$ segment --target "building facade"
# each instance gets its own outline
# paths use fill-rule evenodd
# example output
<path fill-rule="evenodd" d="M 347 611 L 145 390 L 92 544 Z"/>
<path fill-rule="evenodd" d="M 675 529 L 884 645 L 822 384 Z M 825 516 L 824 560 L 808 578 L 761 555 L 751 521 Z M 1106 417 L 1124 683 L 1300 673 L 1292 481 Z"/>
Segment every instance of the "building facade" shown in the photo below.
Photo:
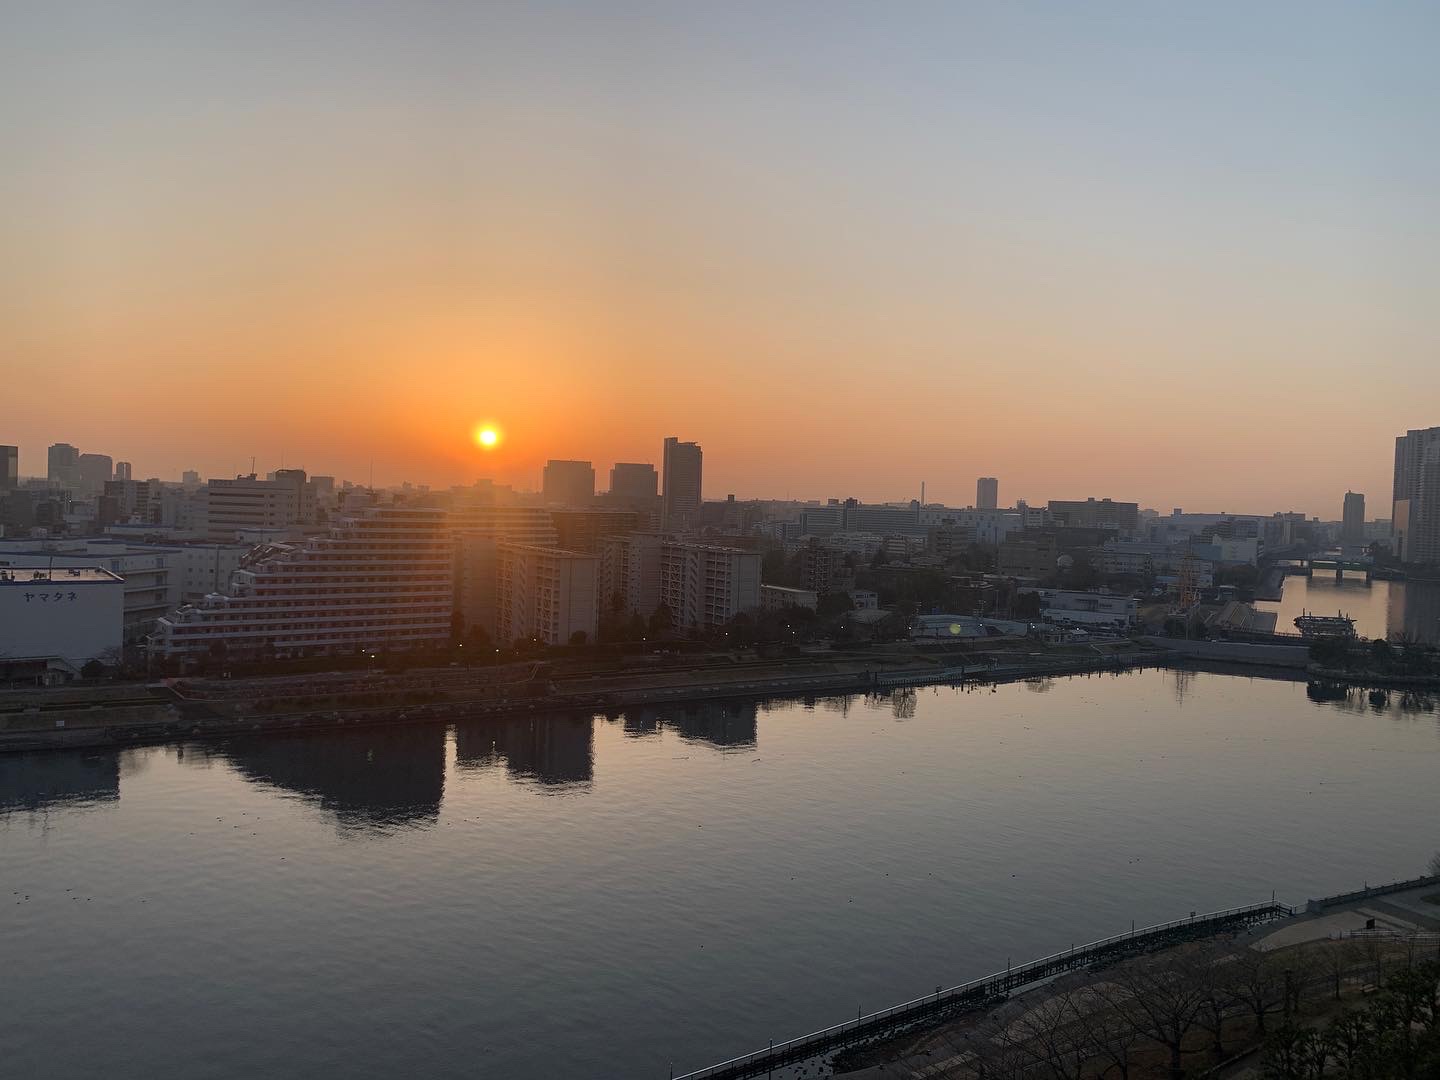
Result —
<path fill-rule="evenodd" d="M 588 461 L 562 460 L 549 460 L 543 469 L 543 498 L 546 503 L 566 507 L 586 507 L 592 503 L 595 495 L 595 477 L 593 465 Z"/>
<path fill-rule="evenodd" d="M 1405 562 L 1419 564 L 1440 564 L 1440 426 L 1426 429 L 1414 429 L 1397 438 L 1394 470 L 1391 548 L 1396 557 Z"/>
<path fill-rule="evenodd" d="M 1365 542 L 1365 495 L 1347 491 L 1344 497 L 1342 514 L 1341 543 L 1347 546 L 1362 546 Z"/>
<path fill-rule="evenodd" d="M 399 506 L 370 508 L 353 517 L 342 518 L 326 536 L 260 547 L 235 573 L 230 593 L 207 595 L 197 603 L 184 605 L 160 620 L 149 640 L 153 654 L 174 660 L 209 655 L 289 657 L 438 647 L 450 640 L 455 593 L 454 546 L 447 512 L 443 509 Z"/>
<path fill-rule="evenodd" d="M 118 657 L 123 635 L 124 582 L 112 572 L 89 565 L 61 565 L 25 568 L 0 567 L 0 679 L 58 668 L 73 676 L 91 659 L 113 664 Z"/>
<path fill-rule="evenodd" d="M 537 641 L 551 645 L 594 642 L 597 632 L 599 592 L 599 556 L 567 551 L 549 547 L 503 542 L 499 545 L 499 640 L 504 642 Z"/>
<path fill-rule="evenodd" d="M 10 445 L 0 445 L 0 491 L 12 491 L 19 487 L 18 446 Z"/>
<path fill-rule="evenodd" d="M 240 532 L 249 530 L 282 531 L 301 525 L 314 523 L 316 516 L 315 496 L 304 470 L 277 470 L 272 479 L 259 479 L 254 473 L 230 479 L 210 479 L 207 484 L 205 513 L 207 538 L 217 541 L 233 541 Z"/>
<path fill-rule="evenodd" d="M 998 508 L 998 479 L 993 477 L 982 477 L 977 480 L 977 494 L 975 508 L 982 510 L 993 510 Z"/>
<path fill-rule="evenodd" d="M 673 436 L 664 439 L 663 458 L 662 528 L 669 530 L 682 530 L 690 526 L 701 505 L 702 493 L 703 451 L 696 442 L 682 442 Z"/>
<path fill-rule="evenodd" d="M 653 464 L 645 463 L 623 463 L 617 462 L 611 467 L 609 495 L 623 499 L 650 501 L 656 499 L 659 493 L 659 476 Z"/>
<path fill-rule="evenodd" d="M 661 602 L 669 608 L 673 624 L 678 630 L 696 631 L 725 624 L 741 612 L 760 607 L 760 553 L 736 548 L 684 543 L 666 543 L 661 550 L 660 583 Z"/>

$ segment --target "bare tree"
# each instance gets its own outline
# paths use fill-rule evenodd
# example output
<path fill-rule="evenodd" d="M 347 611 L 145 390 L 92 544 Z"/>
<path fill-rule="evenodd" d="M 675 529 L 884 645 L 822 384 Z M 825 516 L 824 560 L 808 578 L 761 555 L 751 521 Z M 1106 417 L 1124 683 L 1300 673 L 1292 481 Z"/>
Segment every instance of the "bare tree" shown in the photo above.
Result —
<path fill-rule="evenodd" d="M 1264 1036 L 1266 1032 L 1266 1017 L 1282 1007 L 1284 1000 L 1284 979 L 1282 970 L 1273 954 L 1261 953 L 1251 949 L 1246 949 L 1235 957 L 1225 970 L 1223 984 L 1230 998 L 1245 1007 L 1253 1018 L 1257 1034 Z"/>
<path fill-rule="evenodd" d="M 1092 1054 L 1076 1015 L 1080 1005 L 1073 990 L 1061 990 L 1040 1001 L 1020 1015 L 1010 1026 L 1007 1033 L 1015 1042 L 1027 1060 L 1055 1080 L 1083 1080 L 1086 1065 Z"/>
<path fill-rule="evenodd" d="M 1136 1022 L 1136 1033 L 1153 1041 L 1168 1051 L 1170 1077 L 1174 1080 L 1183 1080 L 1184 1070 L 1182 1061 L 1185 1039 L 1194 1028 L 1209 993 L 1209 949 L 1187 944 L 1158 955 L 1138 959 L 1119 966 L 1112 973 L 1113 981 L 1127 992 L 1130 1005 L 1129 1014 Z"/>
<path fill-rule="evenodd" d="M 1117 1080 L 1128 1080 L 1136 1047 L 1138 1022 L 1134 1015 L 1135 1007 L 1127 992 L 1115 983 L 1098 982 L 1077 993 L 1077 1020 L 1093 1059 L 1101 1064 L 1100 1077 L 1109 1077 L 1113 1073 Z"/>

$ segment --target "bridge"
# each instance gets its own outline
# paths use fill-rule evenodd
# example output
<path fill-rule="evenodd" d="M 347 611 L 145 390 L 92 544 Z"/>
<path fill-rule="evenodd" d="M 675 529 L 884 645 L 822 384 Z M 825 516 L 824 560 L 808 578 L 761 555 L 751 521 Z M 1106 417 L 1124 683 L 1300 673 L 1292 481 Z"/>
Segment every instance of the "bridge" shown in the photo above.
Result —
<path fill-rule="evenodd" d="M 900 1035 L 915 1028 L 988 1005 L 1018 989 L 1069 970 L 1110 963 L 1186 941 L 1294 915 L 1293 908 L 1273 901 L 1198 915 L 1121 934 L 1023 964 L 865 1016 L 685 1074 L 670 1080 L 740 1080 L 765 1075 L 780 1067 L 863 1042 Z"/>
<path fill-rule="evenodd" d="M 1312 576 L 1315 571 L 1333 571 L 1337 580 L 1341 579 L 1346 572 L 1363 573 L 1367 582 L 1373 579 L 1377 569 L 1373 562 L 1357 558 L 1350 558 L 1333 554 L 1306 556 L 1297 563 L 1285 565 L 1284 570 L 1287 575 Z"/>

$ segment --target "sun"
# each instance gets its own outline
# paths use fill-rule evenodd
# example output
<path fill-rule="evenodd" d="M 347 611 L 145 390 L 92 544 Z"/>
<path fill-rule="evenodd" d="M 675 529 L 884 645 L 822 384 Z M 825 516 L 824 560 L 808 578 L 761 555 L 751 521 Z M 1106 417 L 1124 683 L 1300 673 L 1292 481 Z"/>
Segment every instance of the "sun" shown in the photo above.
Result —
<path fill-rule="evenodd" d="M 494 448 L 500 443 L 500 434 L 497 428 L 491 425 L 484 425 L 477 427 L 474 435 L 475 441 L 481 448 L 489 450 Z"/>

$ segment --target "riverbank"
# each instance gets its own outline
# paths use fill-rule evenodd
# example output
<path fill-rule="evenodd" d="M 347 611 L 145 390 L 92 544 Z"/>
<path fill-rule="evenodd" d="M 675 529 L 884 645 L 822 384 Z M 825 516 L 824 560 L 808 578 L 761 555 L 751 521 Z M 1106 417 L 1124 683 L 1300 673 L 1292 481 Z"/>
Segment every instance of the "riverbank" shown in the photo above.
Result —
<path fill-rule="evenodd" d="M 706 701 L 884 692 L 925 685 L 1007 681 L 1164 665 L 1167 654 L 1124 641 L 1082 651 L 1064 648 L 1039 651 L 1029 642 L 982 642 L 975 646 L 947 648 L 900 647 L 862 652 L 817 653 L 778 660 L 719 654 L 669 667 L 658 665 L 646 670 L 559 668 L 538 662 L 492 667 L 452 668 L 403 672 L 336 672 L 248 679 L 176 679 L 154 683 L 0 692 L 0 752 L 128 746 L 182 739 L 209 739 L 382 725 L 438 723 L 549 712 L 613 713 L 638 707 L 689 706 Z"/>

